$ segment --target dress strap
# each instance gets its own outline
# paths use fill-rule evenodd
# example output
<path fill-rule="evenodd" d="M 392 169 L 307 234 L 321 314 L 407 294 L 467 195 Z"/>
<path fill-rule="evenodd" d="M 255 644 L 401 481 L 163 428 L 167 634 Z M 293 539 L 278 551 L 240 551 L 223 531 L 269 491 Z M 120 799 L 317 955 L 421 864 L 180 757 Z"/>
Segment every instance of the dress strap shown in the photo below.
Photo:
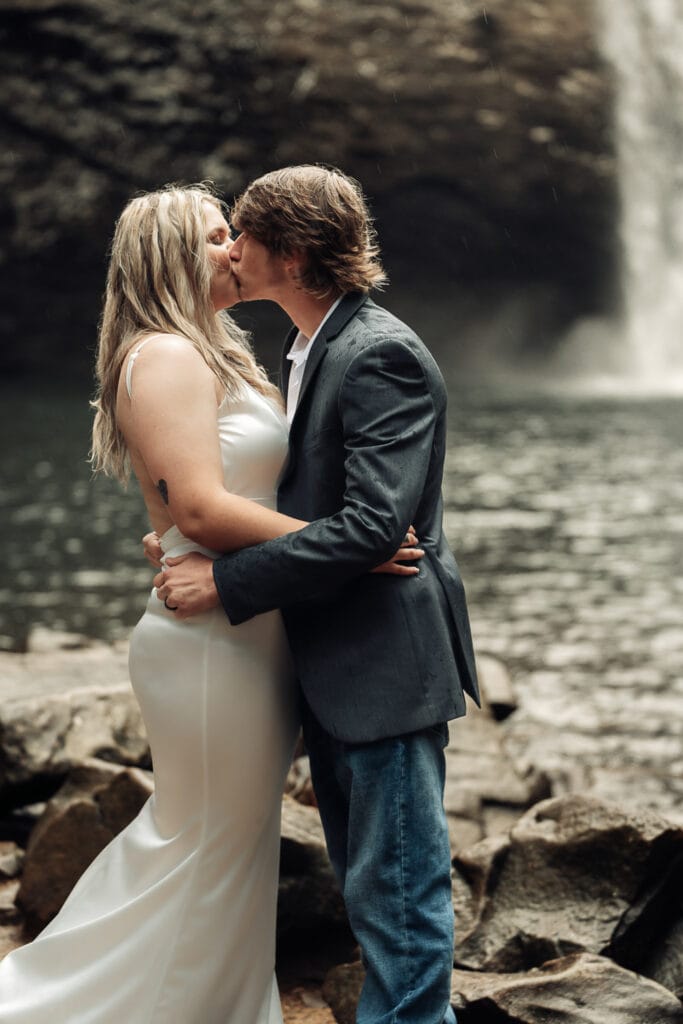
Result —
<path fill-rule="evenodd" d="M 126 373 L 126 387 L 129 398 L 132 398 L 132 374 L 134 363 L 138 356 L 141 350 L 147 342 L 151 340 L 151 337 L 148 337 L 139 344 L 128 358 Z"/>

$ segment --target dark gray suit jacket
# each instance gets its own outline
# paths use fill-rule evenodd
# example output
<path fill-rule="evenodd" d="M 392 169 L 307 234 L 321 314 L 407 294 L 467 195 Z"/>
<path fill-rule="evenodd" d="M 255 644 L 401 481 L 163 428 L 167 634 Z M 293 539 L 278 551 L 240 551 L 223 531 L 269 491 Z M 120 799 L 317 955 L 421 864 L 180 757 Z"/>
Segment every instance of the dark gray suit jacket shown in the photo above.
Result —
<path fill-rule="evenodd" d="M 234 625 L 273 608 L 281 608 L 300 684 L 313 713 L 328 732 L 344 741 L 365 742 L 413 731 L 465 714 L 464 689 L 478 702 L 476 673 L 464 591 L 456 563 L 443 536 L 441 488 L 446 438 L 446 389 L 437 365 L 419 338 L 403 323 L 362 294 L 348 294 L 323 326 L 309 354 L 297 408 L 291 427 L 289 459 L 280 476 L 278 510 L 311 523 L 306 529 L 218 558 L 213 574 L 224 610 Z M 426 553 L 418 576 L 402 577 L 368 572 L 396 552 L 411 522 Z M 283 387 L 286 392 L 290 361 L 283 360 Z M 297 333 L 291 331 L 285 353 Z"/>

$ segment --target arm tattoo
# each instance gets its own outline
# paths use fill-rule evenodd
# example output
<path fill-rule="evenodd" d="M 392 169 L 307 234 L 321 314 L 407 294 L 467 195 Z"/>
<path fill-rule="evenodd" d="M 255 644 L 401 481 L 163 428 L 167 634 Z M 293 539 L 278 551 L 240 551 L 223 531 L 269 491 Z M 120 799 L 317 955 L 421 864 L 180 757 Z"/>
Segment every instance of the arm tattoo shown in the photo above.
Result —
<path fill-rule="evenodd" d="M 169 503 L 168 486 L 166 481 L 163 478 L 158 481 L 157 487 L 165 504 L 168 505 Z"/>

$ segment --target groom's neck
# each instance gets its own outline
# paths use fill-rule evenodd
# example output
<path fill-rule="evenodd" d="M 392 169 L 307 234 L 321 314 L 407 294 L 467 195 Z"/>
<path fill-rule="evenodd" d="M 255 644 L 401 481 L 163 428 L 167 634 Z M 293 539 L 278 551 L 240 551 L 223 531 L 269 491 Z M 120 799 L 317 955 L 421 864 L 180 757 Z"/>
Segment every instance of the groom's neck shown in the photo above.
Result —
<path fill-rule="evenodd" d="M 320 299 L 299 290 L 283 298 L 279 303 L 302 334 L 309 338 L 314 334 L 327 312 L 340 295 L 332 293 L 324 298 Z"/>

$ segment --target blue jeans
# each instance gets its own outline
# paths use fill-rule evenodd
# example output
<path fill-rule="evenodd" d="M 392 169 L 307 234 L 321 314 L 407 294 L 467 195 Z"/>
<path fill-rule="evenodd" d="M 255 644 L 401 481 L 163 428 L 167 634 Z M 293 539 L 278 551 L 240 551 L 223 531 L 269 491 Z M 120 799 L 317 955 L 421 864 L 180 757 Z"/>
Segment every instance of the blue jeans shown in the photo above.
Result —
<path fill-rule="evenodd" d="M 343 893 L 350 923 L 361 950 L 366 976 L 357 1011 L 357 1024 L 457 1024 L 449 1002 L 453 953 L 453 913 L 451 891 L 449 838 L 442 801 L 445 766 L 443 749 L 449 739 L 446 723 L 418 732 L 363 744 L 351 744 L 336 740 L 324 731 L 307 707 L 303 708 L 304 735 L 329 854 Z"/>

